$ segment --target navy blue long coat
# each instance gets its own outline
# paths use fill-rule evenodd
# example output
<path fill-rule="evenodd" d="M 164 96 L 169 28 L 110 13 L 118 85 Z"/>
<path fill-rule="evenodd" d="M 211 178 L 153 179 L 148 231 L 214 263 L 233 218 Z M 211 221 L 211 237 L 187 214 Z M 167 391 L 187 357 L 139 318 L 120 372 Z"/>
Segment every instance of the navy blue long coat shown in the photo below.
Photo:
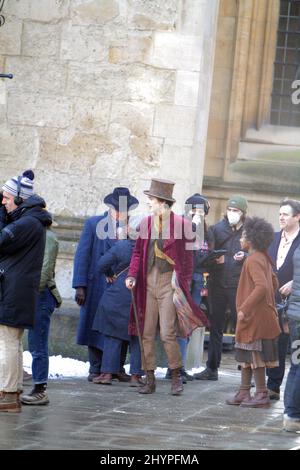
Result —
<path fill-rule="evenodd" d="M 93 326 L 94 329 L 108 336 L 112 336 L 129 342 L 128 327 L 131 303 L 131 292 L 126 288 L 125 281 L 128 274 L 128 270 L 131 258 L 135 243 L 135 241 L 129 240 L 118 240 L 111 249 L 102 256 L 98 263 L 98 269 L 102 272 L 110 272 L 111 270 L 117 275 L 121 273 L 114 282 L 107 287 L 102 296 L 98 307 Z"/>
<path fill-rule="evenodd" d="M 102 350 L 102 337 L 98 332 L 92 330 L 92 326 L 99 301 L 106 287 L 106 280 L 104 274 L 97 269 L 97 263 L 103 254 L 117 241 L 109 238 L 102 239 L 98 237 L 96 232 L 97 226 L 103 220 L 108 218 L 108 211 L 100 216 L 94 216 L 86 220 L 77 249 L 74 260 L 74 270 L 72 288 L 83 287 L 87 288 L 85 304 L 80 308 L 80 316 L 77 334 L 77 344 L 91 346 Z"/>

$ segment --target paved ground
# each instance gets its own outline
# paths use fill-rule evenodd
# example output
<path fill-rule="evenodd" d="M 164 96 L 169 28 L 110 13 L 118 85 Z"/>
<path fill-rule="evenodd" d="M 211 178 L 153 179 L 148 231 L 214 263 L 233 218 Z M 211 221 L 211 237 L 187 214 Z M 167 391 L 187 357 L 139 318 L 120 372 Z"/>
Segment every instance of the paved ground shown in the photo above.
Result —
<path fill-rule="evenodd" d="M 281 431 L 283 407 L 282 401 L 275 402 L 270 409 L 246 409 L 225 405 L 224 400 L 232 394 L 239 382 L 239 374 L 231 354 L 225 354 L 219 380 L 215 382 L 194 381 L 186 384 L 183 397 L 174 397 L 169 394 L 170 381 L 159 379 L 155 395 L 140 396 L 135 389 L 116 382 L 111 386 L 104 386 L 87 383 L 86 379 L 51 380 L 49 386 L 50 406 L 24 407 L 21 414 L 2 413 L 0 417 L 0 449 L 92 449 L 100 451 L 137 449 L 146 450 L 190 450 L 215 449 L 288 449 L 300 447 L 300 435 Z"/>

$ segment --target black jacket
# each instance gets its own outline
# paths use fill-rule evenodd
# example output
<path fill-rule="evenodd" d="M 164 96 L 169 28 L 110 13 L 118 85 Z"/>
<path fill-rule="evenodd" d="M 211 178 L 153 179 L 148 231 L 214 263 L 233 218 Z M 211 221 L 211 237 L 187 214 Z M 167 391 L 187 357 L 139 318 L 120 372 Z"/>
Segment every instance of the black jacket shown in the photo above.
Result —
<path fill-rule="evenodd" d="M 275 233 L 275 237 L 268 250 L 268 252 L 274 264 L 274 271 L 278 278 L 279 284 L 279 288 L 285 284 L 293 279 L 293 256 L 296 249 L 300 243 L 300 230 L 297 236 L 293 241 L 291 246 L 287 254 L 284 262 L 278 271 L 276 265 L 277 256 L 282 234 L 282 231 Z"/>
<path fill-rule="evenodd" d="M 45 227 L 51 224 L 51 216 L 45 209 L 45 201 L 38 196 L 34 195 L 23 202 L 18 208 L 8 215 L 5 214 L 5 208 L 1 206 L 0 223 L 0 324 L 21 328 L 27 328 L 33 326 L 43 258 L 45 243 Z"/>
<path fill-rule="evenodd" d="M 225 264 L 217 264 L 210 270 L 212 287 L 218 286 L 224 288 L 237 288 L 238 283 L 243 264 L 243 261 L 235 261 L 233 258 L 234 254 L 241 250 L 240 239 L 243 231 L 243 227 L 241 227 L 237 230 L 233 231 L 226 217 L 222 221 L 209 228 L 208 235 L 209 245 L 210 249 L 226 249 L 225 260 Z"/>

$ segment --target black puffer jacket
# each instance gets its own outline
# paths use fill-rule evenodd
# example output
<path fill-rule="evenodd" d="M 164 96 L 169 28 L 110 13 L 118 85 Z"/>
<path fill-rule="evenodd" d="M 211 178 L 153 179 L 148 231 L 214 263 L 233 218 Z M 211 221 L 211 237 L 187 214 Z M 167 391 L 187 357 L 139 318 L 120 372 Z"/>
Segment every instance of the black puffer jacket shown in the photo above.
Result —
<path fill-rule="evenodd" d="M 52 224 L 51 216 L 45 209 L 45 203 L 43 199 L 35 195 L 27 199 L 14 211 L 5 217 L 5 210 L 3 206 L 0 210 L 0 324 L 21 328 L 33 327 L 35 312 L 45 244 L 45 227 Z"/>
<path fill-rule="evenodd" d="M 241 250 L 240 239 L 243 231 L 243 227 L 241 227 L 237 230 L 233 231 L 226 217 L 223 220 L 213 226 L 210 227 L 208 233 L 209 247 L 212 249 L 226 249 L 225 260 L 225 264 L 215 264 L 212 270 L 210 269 L 211 276 L 210 280 L 213 286 L 216 286 L 224 288 L 237 288 L 238 283 L 243 264 L 243 262 L 234 260 L 233 258 L 234 254 Z"/>

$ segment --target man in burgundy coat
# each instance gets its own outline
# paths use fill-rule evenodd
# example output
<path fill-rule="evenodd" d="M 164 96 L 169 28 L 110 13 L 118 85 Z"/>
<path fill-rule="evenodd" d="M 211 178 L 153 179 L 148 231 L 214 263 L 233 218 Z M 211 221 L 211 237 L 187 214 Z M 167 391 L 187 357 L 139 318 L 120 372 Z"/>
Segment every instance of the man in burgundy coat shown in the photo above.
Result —
<path fill-rule="evenodd" d="M 154 372 L 156 368 L 155 341 L 158 325 L 160 330 L 160 335 L 168 360 L 172 380 L 171 391 L 172 395 L 179 395 L 183 390 L 182 380 L 180 370 L 182 365 L 180 350 L 176 338 L 178 331 L 178 325 L 177 314 L 173 300 L 174 291 L 171 283 L 174 270 L 179 284 L 187 302 L 200 326 L 207 324 L 207 320 L 201 309 L 193 302 L 190 292 L 190 286 L 193 269 L 193 236 L 191 223 L 181 216 L 175 215 L 171 208 L 175 200 L 172 196 L 174 183 L 166 180 L 152 179 L 150 190 L 144 192 L 148 197 L 148 204 L 152 215 L 143 219 L 140 226 L 140 231 L 132 257 L 126 284 L 129 289 L 134 289 L 134 293 L 145 358 L 144 368 L 147 372 L 147 383 L 139 389 L 139 393 L 144 394 L 154 393 L 156 388 Z M 129 326 L 129 335 L 137 335 L 137 329 L 132 311 Z"/>

